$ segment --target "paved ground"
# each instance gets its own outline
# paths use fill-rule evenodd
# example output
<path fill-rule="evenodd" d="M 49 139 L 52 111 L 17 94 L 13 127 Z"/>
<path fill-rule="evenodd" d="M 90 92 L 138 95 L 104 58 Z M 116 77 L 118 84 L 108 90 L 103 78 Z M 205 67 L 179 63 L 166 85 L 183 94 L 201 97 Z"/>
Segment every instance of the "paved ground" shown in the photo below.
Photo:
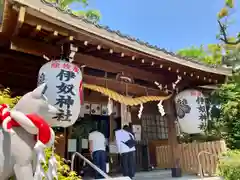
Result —
<path fill-rule="evenodd" d="M 165 171 L 158 170 L 157 171 L 147 172 L 141 172 L 136 174 L 135 180 L 174 180 L 172 179 L 181 180 L 201 180 L 201 178 L 196 176 L 186 176 L 186 175 L 182 177 L 178 178 L 172 178 L 171 176 L 171 172 L 169 171 L 163 170 Z M 204 180 L 219 180 L 222 178 L 216 177 L 207 177 L 209 178 L 204 178 Z"/>
<path fill-rule="evenodd" d="M 133 179 L 136 180 L 175 180 L 203 180 L 199 177 L 195 176 L 190 176 L 184 175 L 183 177 L 177 178 L 172 178 L 171 176 L 171 172 L 166 170 L 154 170 L 156 171 L 147 172 L 143 172 L 137 173 L 135 178 Z M 221 180 L 221 178 L 217 177 L 209 177 L 207 178 L 202 179 L 204 180 Z M 91 179 L 85 178 L 82 179 L 86 180 L 90 180 Z M 121 178 L 117 178 L 116 180 L 122 180 Z"/>

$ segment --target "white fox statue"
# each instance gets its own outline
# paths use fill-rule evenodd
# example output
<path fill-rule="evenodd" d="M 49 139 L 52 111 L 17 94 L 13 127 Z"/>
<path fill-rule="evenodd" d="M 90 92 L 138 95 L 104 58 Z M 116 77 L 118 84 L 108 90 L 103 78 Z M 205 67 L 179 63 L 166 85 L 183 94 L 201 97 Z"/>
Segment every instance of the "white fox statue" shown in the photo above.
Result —
<path fill-rule="evenodd" d="M 45 160 L 43 151 L 45 147 L 51 147 L 54 143 L 55 136 L 51 126 L 54 126 L 54 121 L 46 122 L 42 117 L 47 114 L 52 114 L 52 117 L 58 113 L 58 109 L 53 106 L 49 104 L 44 94 L 44 89 L 46 88 L 46 84 L 42 84 L 33 91 L 28 93 L 23 96 L 13 109 L 9 109 L 6 105 L 0 105 L 0 180 L 8 180 L 10 176 L 14 176 L 18 180 L 41 180 L 44 172 L 41 168 L 40 162 Z M 53 176 L 56 176 L 56 172 L 52 172 L 51 171 L 49 176 L 45 175 L 47 179 L 53 179 Z M 33 166 L 34 157 L 37 153 L 37 163 L 35 167 Z M 53 164 L 53 159 L 49 164 Z M 33 169 L 37 169 L 34 174 Z M 53 167 L 50 168 L 53 171 Z"/>

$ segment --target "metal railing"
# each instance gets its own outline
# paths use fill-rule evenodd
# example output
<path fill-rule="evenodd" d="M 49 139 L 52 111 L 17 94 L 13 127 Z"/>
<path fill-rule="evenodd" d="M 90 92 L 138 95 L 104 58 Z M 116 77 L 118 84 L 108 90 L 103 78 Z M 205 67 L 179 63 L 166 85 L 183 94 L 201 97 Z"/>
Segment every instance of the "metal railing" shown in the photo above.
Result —
<path fill-rule="evenodd" d="M 204 178 L 203 172 L 202 169 L 202 165 L 200 161 L 200 156 L 203 154 L 205 154 L 219 158 L 218 157 L 218 156 L 211 153 L 207 151 L 202 151 L 198 153 L 198 158 L 197 156 L 199 168 L 200 174 L 201 179 L 203 180 Z"/>
<path fill-rule="evenodd" d="M 109 176 L 94 164 L 81 154 L 77 152 L 76 152 L 72 155 L 71 160 L 71 169 L 73 172 L 74 168 L 74 163 L 76 155 L 79 157 L 85 162 L 89 165 L 100 174 L 105 178 L 108 179 L 112 177 Z"/>

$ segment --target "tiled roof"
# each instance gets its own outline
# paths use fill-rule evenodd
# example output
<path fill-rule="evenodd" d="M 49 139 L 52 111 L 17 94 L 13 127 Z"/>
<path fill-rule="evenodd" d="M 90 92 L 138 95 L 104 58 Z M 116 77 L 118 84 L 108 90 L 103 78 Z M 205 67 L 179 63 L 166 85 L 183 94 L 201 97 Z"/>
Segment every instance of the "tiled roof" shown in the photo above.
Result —
<path fill-rule="evenodd" d="M 188 57 L 184 57 L 176 54 L 176 53 L 168 51 L 166 49 L 158 47 L 159 46 L 149 44 L 148 42 L 145 42 L 137 38 L 124 34 L 118 30 L 114 30 L 107 26 L 98 24 L 99 23 L 95 23 L 87 19 L 82 16 L 78 16 L 72 12 L 72 10 L 68 8 L 64 9 L 60 7 L 57 3 L 53 3 L 46 0 L 41 0 L 45 5 L 50 6 L 55 8 L 59 11 L 63 13 L 68 14 L 75 18 L 77 18 L 87 23 L 93 24 L 94 25 L 98 28 L 103 29 L 111 33 L 117 34 L 119 37 L 127 39 L 131 41 L 134 41 L 140 44 L 156 50 L 161 51 L 172 56 L 176 57 L 199 64 L 210 67 L 215 68 L 216 68 L 216 65 L 212 65 L 204 63 L 196 59 L 193 59 Z"/>
<path fill-rule="evenodd" d="M 107 26 L 100 25 L 89 20 L 81 16 L 74 14 L 71 9 L 64 9 L 60 7 L 58 3 L 53 3 L 48 0 L 7 0 L 13 4 L 27 7 L 27 13 L 32 15 L 43 19 L 49 21 L 48 17 L 53 18 L 53 23 L 62 26 L 66 28 L 72 29 L 76 28 L 85 33 L 91 34 L 98 39 L 106 40 L 119 45 L 147 55 L 155 59 L 163 59 L 167 62 L 170 62 L 201 71 L 220 75 L 231 76 L 232 72 L 230 68 L 224 68 L 220 66 L 207 65 L 195 59 L 188 58 L 179 56 L 174 53 L 142 41 L 136 38 L 134 38 L 128 35 L 125 35 L 119 31 L 115 31 L 111 29 Z"/>

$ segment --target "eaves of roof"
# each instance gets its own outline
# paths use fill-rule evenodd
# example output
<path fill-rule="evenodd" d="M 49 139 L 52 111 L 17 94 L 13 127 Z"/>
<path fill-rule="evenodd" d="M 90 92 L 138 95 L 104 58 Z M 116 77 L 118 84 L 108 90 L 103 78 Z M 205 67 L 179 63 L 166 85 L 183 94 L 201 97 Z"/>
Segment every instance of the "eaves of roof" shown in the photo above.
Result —
<path fill-rule="evenodd" d="M 55 3 L 51 3 L 45 0 L 12 0 L 13 2 L 18 3 L 33 9 L 53 18 L 60 21 L 90 33 L 113 42 L 135 50 L 159 59 L 164 59 L 167 61 L 185 66 L 202 71 L 222 75 L 231 76 L 232 72 L 231 69 L 217 66 L 209 65 L 203 63 L 195 59 L 188 58 L 186 57 L 182 57 L 172 52 L 167 51 L 166 49 L 155 46 L 128 35 L 125 35 L 119 31 L 115 31 L 111 29 L 107 26 L 100 25 L 92 22 L 82 17 L 77 16 L 69 9 L 62 9 Z"/>

